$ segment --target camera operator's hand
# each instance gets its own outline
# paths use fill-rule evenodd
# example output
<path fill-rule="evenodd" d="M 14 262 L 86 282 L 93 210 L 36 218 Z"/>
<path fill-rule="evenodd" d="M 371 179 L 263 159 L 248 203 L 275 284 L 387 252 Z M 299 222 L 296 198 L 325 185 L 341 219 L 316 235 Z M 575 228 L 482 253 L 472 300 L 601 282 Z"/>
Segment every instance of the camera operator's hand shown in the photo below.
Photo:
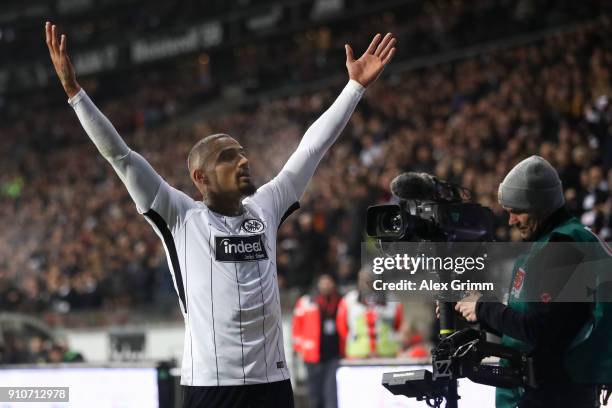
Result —
<path fill-rule="evenodd" d="M 467 321 L 472 323 L 477 322 L 476 311 L 476 303 L 482 294 L 475 292 L 455 304 L 455 310 L 459 312 Z"/>

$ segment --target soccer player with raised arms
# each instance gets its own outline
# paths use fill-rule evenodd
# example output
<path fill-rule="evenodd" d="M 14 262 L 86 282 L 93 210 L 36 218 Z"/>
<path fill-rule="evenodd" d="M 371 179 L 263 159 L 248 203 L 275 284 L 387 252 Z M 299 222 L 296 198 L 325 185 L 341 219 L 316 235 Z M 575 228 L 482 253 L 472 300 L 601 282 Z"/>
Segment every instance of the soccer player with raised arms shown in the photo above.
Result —
<path fill-rule="evenodd" d="M 181 382 L 184 387 L 184 407 L 293 407 L 293 396 L 284 354 L 280 304 L 276 273 L 276 231 L 287 215 L 299 206 L 298 202 L 322 157 L 341 133 L 366 88 L 376 80 L 395 53 L 395 39 L 392 34 L 376 35 L 363 55 L 355 60 L 351 46 L 346 45 L 346 65 L 350 80 L 335 101 L 307 130 L 297 148 L 277 176 L 257 189 L 252 182 L 247 158 L 240 143 L 227 134 L 215 134 L 198 141 L 190 151 L 187 161 L 190 177 L 202 196 L 200 202 L 169 186 L 141 155 L 129 148 L 106 117 L 101 113 L 78 83 L 67 50 L 67 37 L 59 34 L 56 26 L 48 22 L 45 26 L 46 40 L 54 68 L 83 128 L 104 158 L 110 163 L 126 187 L 138 210 L 152 226 L 163 242 L 185 324 L 185 335 Z"/>

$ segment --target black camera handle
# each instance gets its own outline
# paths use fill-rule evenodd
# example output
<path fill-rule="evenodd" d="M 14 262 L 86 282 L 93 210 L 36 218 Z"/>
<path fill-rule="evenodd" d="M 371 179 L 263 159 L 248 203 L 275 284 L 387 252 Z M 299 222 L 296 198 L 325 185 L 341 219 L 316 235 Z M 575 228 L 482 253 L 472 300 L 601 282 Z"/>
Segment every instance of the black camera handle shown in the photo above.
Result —
<path fill-rule="evenodd" d="M 440 332 L 439 330 L 440 340 L 442 341 L 455 333 L 456 324 L 455 323 L 455 302 L 439 302 L 440 316 Z M 438 370 L 444 368 L 441 366 L 439 367 L 433 367 L 434 373 L 434 379 L 441 376 L 446 378 L 446 392 L 445 396 L 446 402 L 446 408 L 458 408 L 458 403 L 459 397 L 457 389 L 457 379 L 446 375 Z"/>

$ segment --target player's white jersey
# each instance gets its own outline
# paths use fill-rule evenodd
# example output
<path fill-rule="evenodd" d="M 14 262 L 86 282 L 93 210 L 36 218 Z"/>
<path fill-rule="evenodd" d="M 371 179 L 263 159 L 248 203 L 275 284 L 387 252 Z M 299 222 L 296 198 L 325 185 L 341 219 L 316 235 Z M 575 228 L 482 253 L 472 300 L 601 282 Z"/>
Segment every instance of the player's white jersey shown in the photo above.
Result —
<path fill-rule="evenodd" d="M 202 202 L 198 202 L 167 184 L 142 156 L 128 147 L 109 121 L 82 90 L 69 100 L 85 130 L 102 155 L 113 167 L 134 201 L 139 212 L 151 223 L 163 242 L 186 326 L 181 384 L 197 386 L 238 385 L 278 381 L 289 378 L 283 348 L 280 305 L 276 273 L 276 229 L 302 195 L 320 160 L 342 131 L 365 89 L 352 79 L 333 104 L 309 127 L 297 148 L 277 176 L 243 201 L 244 211 L 240 217 L 228 217 L 213 213 Z"/>
<path fill-rule="evenodd" d="M 181 384 L 198 386 L 251 384 L 278 381 L 290 378 L 284 354 L 276 260 L 276 240 L 277 230 L 283 216 L 298 201 L 291 183 L 281 174 L 258 190 L 253 196 L 243 200 L 244 210 L 243 215 L 232 217 L 214 213 L 203 202 L 197 202 L 163 182 L 150 210 L 144 214 L 164 243 L 186 326 L 182 370 Z"/>

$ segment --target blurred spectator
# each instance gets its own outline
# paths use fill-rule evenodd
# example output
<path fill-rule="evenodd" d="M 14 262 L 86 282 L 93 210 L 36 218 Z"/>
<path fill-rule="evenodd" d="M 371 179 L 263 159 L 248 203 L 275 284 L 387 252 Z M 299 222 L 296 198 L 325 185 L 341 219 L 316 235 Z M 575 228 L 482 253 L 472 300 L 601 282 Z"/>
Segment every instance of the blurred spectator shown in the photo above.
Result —
<path fill-rule="evenodd" d="M 84 362 L 85 360 L 82 354 L 78 352 L 70 350 L 68 348 L 65 344 L 59 343 L 55 343 L 49 348 L 47 362 L 52 364 L 67 363 L 73 363 Z"/>
<path fill-rule="evenodd" d="M 314 295 L 304 295 L 298 299 L 294 311 L 292 330 L 295 351 L 303 358 L 307 369 L 309 393 L 312 408 L 333 408 L 337 407 L 336 384 L 336 371 L 339 365 L 340 351 L 340 340 L 336 326 L 338 306 L 341 298 L 337 291 L 334 278 L 328 274 L 321 274 L 317 281 L 317 289 Z"/>
<path fill-rule="evenodd" d="M 47 362 L 48 358 L 47 348 L 42 338 L 38 336 L 34 336 L 30 338 L 29 345 L 29 355 L 28 362 L 36 364 L 43 363 Z"/>
<path fill-rule="evenodd" d="M 404 321 L 400 329 L 401 349 L 399 356 L 414 359 L 424 359 L 429 357 L 430 355 L 429 349 L 424 335 L 417 329 L 415 325 Z"/>
<path fill-rule="evenodd" d="M 594 194 L 594 201 L 592 209 L 584 213 L 581 218 L 581 223 L 587 226 L 603 240 L 608 241 L 612 240 L 612 213 L 610 207 L 612 204 L 609 193 L 601 190 L 596 190 Z"/>
<path fill-rule="evenodd" d="M 340 303 L 337 318 L 338 329 L 345 356 L 351 358 L 396 357 L 400 349 L 399 330 L 403 322 L 403 311 L 401 303 L 388 301 L 384 291 L 374 291 L 372 286 L 373 276 L 371 272 L 365 268 L 359 272 L 357 289 L 346 294 Z"/>
<path fill-rule="evenodd" d="M 29 344 L 16 332 L 7 330 L 3 330 L 3 342 L 1 345 L 1 364 L 22 364 L 30 362 Z"/>

